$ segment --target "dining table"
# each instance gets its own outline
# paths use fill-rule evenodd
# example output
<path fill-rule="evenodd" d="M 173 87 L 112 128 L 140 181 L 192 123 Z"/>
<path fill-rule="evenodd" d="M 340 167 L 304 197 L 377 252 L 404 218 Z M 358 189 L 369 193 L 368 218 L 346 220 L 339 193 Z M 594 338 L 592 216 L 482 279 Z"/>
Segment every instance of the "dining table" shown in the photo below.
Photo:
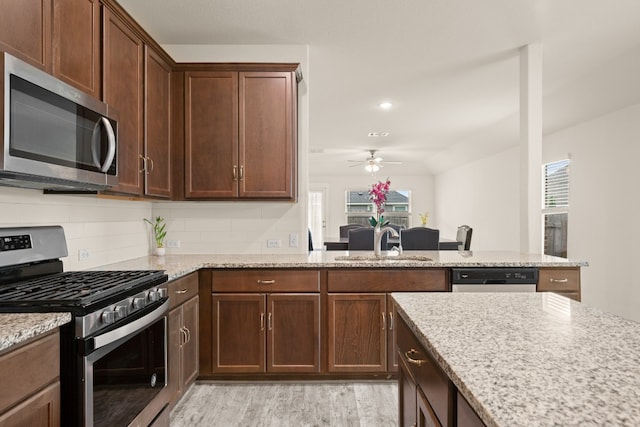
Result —
<path fill-rule="evenodd" d="M 324 245 L 327 251 L 343 251 L 348 250 L 348 237 L 327 237 L 324 241 Z M 439 242 L 439 250 L 458 250 L 458 247 L 463 243 L 453 239 L 440 237 Z M 388 250 L 395 246 L 399 246 L 399 237 L 389 237 L 387 241 L 387 248 Z"/>

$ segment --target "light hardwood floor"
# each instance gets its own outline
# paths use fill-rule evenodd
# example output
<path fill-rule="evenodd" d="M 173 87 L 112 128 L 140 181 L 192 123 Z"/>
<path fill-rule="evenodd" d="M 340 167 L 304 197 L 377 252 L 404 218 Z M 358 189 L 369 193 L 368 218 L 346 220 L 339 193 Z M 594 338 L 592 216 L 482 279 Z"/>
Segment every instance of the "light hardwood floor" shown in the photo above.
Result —
<path fill-rule="evenodd" d="M 386 381 L 342 382 L 261 382 L 257 383 L 199 382 L 192 387 L 171 413 L 171 427 L 214 426 L 259 426 L 279 427 L 296 426 L 377 427 L 397 426 L 398 406 L 397 381 Z"/>

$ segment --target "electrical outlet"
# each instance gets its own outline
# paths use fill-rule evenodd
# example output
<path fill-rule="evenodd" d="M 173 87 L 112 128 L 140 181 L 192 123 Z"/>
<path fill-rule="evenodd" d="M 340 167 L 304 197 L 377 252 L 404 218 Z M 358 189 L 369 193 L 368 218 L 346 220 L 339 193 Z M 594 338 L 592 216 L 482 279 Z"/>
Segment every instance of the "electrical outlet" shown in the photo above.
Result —
<path fill-rule="evenodd" d="M 81 261 L 85 261 L 89 259 L 90 258 L 90 254 L 88 249 L 79 249 L 78 252 L 78 260 Z"/>
<path fill-rule="evenodd" d="M 289 246 L 292 247 L 298 247 L 299 243 L 298 238 L 298 234 L 296 233 L 290 233 L 289 236 Z"/>
<path fill-rule="evenodd" d="M 270 248 L 280 248 L 281 246 L 281 240 L 279 239 L 268 239 L 267 242 L 267 247 Z"/>
<path fill-rule="evenodd" d="M 181 246 L 181 241 L 179 240 L 167 240 L 165 246 L 168 248 L 180 248 Z"/>

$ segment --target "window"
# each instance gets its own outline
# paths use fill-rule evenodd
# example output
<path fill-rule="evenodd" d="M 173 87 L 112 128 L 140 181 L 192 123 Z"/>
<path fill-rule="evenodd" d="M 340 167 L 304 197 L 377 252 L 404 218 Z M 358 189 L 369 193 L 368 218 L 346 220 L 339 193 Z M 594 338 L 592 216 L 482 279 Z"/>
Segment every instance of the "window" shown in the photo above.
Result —
<path fill-rule="evenodd" d="M 345 211 L 347 215 L 347 223 L 352 224 L 356 224 L 369 225 L 369 219 L 375 212 L 375 208 L 369 197 L 369 189 L 365 190 L 350 190 L 346 191 Z M 409 220 L 411 211 L 410 204 L 411 195 L 409 190 L 390 190 L 387 196 L 384 215 L 392 224 L 403 225 L 409 229 L 410 226 Z"/>
<path fill-rule="evenodd" d="M 544 197 L 542 210 L 543 214 L 544 234 L 544 254 L 551 255 L 567 258 L 567 252 L 568 221 L 569 201 L 569 160 L 555 161 L 557 162 L 548 163 L 543 166 L 543 185 Z"/>

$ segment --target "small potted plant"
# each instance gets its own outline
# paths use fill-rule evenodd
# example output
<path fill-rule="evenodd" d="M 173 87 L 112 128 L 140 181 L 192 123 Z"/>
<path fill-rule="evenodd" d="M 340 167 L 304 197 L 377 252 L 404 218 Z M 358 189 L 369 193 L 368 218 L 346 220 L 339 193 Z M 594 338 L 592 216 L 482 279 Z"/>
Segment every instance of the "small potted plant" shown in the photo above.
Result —
<path fill-rule="evenodd" d="M 153 221 L 148 219 L 144 218 L 144 221 L 151 225 L 155 242 L 155 247 L 153 251 L 155 255 L 161 256 L 165 254 L 165 250 L 164 243 L 166 235 L 166 225 L 164 222 L 164 218 L 157 216 Z"/>

